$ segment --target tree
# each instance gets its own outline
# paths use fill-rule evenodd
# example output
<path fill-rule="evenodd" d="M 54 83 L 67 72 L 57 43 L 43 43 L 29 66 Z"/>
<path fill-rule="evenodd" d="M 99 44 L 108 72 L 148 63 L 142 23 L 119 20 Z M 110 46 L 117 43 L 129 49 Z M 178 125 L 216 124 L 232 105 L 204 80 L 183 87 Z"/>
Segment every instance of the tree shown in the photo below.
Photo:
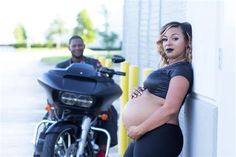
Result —
<path fill-rule="evenodd" d="M 73 33 L 76 35 L 78 35 L 82 37 L 84 41 L 84 42 L 88 44 L 93 42 L 95 38 L 96 32 L 93 26 L 93 24 L 91 18 L 90 18 L 88 13 L 84 8 L 82 11 L 81 10 L 77 16 L 77 26 L 74 28 Z"/>
<path fill-rule="evenodd" d="M 17 44 L 23 45 L 27 43 L 27 34 L 25 29 L 23 25 L 21 24 L 19 24 L 14 30 L 14 36 L 16 41 L 16 45 Z"/>
<path fill-rule="evenodd" d="M 104 31 L 99 31 L 99 34 L 102 38 L 102 44 L 105 49 L 109 51 L 109 50 L 113 48 L 115 43 L 118 38 L 118 35 L 114 32 L 109 31 L 108 13 L 108 9 L 107 11 L 106 7 L 103 6 L 102 10 L 101 12 L 104 17 L 105 22 L 104 22 L 103 26 L 104 24 Z"/>
<path fill-rule="evenodd" d="M 52 23 L 51 23 L 46 36 L 47 42 L 49 45 L 55 43 L 56 43 L 56 47 L 59 48 L 61 47 L 61 44 L 63 36 L 64 35 L 69 31 L 65 28 L 65 24 L 64 22 L 61 18 L 57 17 L 57 19 L 56 17 Z"/>
<path fill-rule="evenodd" d="M 103 38 L 102 42 L 103 46 L 106 50 L 109 50 L 113 48 L 115 43 L 118 38 L 118 35 L 114 32 L 109 32 L 103 31 L 105 32 L 99 32 L 99 35 Z"/>

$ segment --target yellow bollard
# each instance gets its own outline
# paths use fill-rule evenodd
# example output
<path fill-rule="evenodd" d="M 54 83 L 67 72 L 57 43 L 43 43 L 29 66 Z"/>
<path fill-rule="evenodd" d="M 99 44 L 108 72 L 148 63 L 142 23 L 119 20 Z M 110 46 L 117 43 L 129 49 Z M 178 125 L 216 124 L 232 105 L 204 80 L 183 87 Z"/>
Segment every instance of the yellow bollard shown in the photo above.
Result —
<path fill-rule="evenodd" d="M 122 119 L 122 115 L 125 105 L 127 102 L 129 98 L 128 91 L 129 72 L 129 64 L 127 62 L 123 62 L 122 64 L 121 62 L 121 71 L 126 73 L 126 76 L 120 77 L 120 82 L 121 88 L 123 92 L 122 95 L 120 99 L 120 117 L 119 122 L 118 139 L 118 151 L 120 156 L 123 156 L 126 150 L 127 146 L 127 138 L 128 140 L 127 132 L 124 126 Z"/>
<path fill-rule="evenodd" d="M 98 56 L 98 59 L 103 67 L 104 65 L 105 67 L 105 57 L 104 56 L 100 56 L 99 58 Z"/>
<path fill-rule="evenodd" d="M 139 82 L 139 75 L 138 77 L 139 73 L 138 66 L 136 65 L 132 65 L 131 67 L 130 65 L 129 72 L 130 70 L 129 77 L 129 85 L 128 90 L 129 88 L 128 92 L 129 90 L 128 94 L 130 98 L 131 94 L 135 87 L 136 88 L 138 86 Z M 127 146 L 131 141 L 131 139 L 129 138 L 127 138 Z"/>
<path fill-rule="evenodd" d="M 120 108 L 121 112 L 120 117 L 122 118 L 122 114 L 125 106 L 128 100 L 131 93 L 136 86 L 138 86 L 138 66 L 134 65 L 129 67 L 128 65 L 129 64 L 125 62 L 121 64 L 121 71 L 127 72 L 125 77 L 121 77 L 121 87 L 123 91 L 123 93 L 121 99 L 121 104 Z M 125 152 L 130 141 L 130 140 L 127 135 L 127 131 L 124 127 L 124 126 L 123 122 L 121 118 L 119 121 L 119 144 L 118 142 L 119 155 L 123 156 Z"/>
<path fill-rule="evenodd" d="M 138 85 L 138 66 L 136 65 L 131 65 L 129 71 L 130 69 L 129 80 L 129 96 L 130 96 L 135 87 L 139 86 Z"/>
<path fill-rule="evenodd" d="M 128 89 L 129 77 L 129 63 L 125 62 L 124 62 L 122 63 L 121 64 L 121 71 L 126 73 L 126 76 L 124 76 L 120 77 L 121 83 L 121 88 L 123 92 L 121 98 L 121 106 L 122 112 L 125 106 L 128 101 L 129 97 Z"/>
<path fill-rule="evenodd" d="M 110 68 L 112 68 L 112 60 L 110 59 L 105 59 L 105 67 Z"/>
<path fill-rule="evenodd" d="M 144 82 L 147 77 L 153 70 L 152 68 L 145 68 L 143 69 L 142 78 L 142 82 Z"/>

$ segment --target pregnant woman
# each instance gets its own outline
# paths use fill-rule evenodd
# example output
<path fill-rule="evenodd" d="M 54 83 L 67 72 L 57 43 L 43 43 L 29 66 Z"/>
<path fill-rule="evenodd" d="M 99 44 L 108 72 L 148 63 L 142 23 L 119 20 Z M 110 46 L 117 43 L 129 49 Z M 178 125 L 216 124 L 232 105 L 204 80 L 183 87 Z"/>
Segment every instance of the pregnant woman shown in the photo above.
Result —
<path fill-rule="evenodd" d="M 125 153 L 124 157 L 176 157 L 181 153 L 183 145 L 183 137 L 182 132 L 179 126 L 178 118 L 179 112 L 185 100 L 186 96 L 190 93 L 193 82 L 193 71 L 191 63 L 192 57 L 192 29 L 190 24 L 186 22 L 182 23 L 178 22 L 170 22 L 163 26 L 160 32 L 160 36 L 157 42 L 158 50 L 162 60 L 162 67 L 152 72 L 144 82 L 144 87 L 137 87 L 133 92 L 130 99 L 125 108 L 123 115 L 123 121 L 128 132 L 128 136 L 134 140 L 129 145 Z"/>

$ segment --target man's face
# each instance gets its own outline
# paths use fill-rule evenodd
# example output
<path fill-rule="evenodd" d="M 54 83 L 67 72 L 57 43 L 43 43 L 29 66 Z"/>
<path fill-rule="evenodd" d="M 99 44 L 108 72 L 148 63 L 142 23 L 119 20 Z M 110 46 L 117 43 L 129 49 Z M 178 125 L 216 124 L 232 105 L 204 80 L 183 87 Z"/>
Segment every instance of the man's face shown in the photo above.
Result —
<path fill-rule="evenodd" d="M 81 39 L 72 39 L 69 46 L 69 50 L 70 50 L 73 57 L 78 58 L 82 57 L 83 56 L 83 52 L 85 47 L 85 45 Z"/>

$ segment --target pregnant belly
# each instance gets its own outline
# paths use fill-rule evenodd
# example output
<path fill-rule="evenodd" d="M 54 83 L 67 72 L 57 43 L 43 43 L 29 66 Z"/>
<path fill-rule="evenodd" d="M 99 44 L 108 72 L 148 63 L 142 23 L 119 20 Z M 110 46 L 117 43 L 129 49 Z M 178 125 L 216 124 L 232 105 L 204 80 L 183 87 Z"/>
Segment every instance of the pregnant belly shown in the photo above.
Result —
<path fill-rule="evenodd" d="M 142 95 L 137 97 L 137 98 L 130 99 L 126 105 L 123 114 L 122 112 L 122 116 L 125 128 L 127 129 L 131 126 L 136 126 L 140 124 L 144 121 L 154 112 L 164 104 L 164 99 L 156 96 L 150 93 L 146 90 L 145 90 Z"/>

